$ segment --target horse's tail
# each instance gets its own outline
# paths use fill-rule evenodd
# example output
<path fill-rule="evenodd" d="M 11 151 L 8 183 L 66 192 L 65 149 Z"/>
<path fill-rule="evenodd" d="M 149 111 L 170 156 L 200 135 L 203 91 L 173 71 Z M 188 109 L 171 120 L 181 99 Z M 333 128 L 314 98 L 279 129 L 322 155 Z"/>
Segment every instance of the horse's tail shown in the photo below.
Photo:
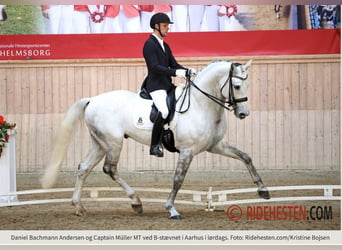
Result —
<path fill-rule="evenodd" d="M 42 178 L 41 179 L 41 184 L 43 188 L 51 188 L 55 183 L 59 174 L 61 165 L 67 151 L 71 139 L 72 133 L 76 124 L 83 119 L 84 111 L 85 108 L 89 102 L 91 98 L 83 98 L 78 101 L 71 106 L 67 112 L 65 117 L 61 125 L 61 127 L 56 139 L 56 140 L 51 156 L 46 169 Z"/>

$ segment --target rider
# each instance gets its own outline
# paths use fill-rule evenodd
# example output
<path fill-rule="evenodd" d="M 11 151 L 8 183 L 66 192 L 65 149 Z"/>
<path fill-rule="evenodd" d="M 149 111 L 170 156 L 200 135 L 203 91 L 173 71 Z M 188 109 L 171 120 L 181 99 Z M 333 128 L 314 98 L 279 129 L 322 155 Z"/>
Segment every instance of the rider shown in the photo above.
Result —
<path fill-rule="evenodd" d="M 188 69 L 179 64 L 174 57 L 168 44 L 163 41 L 163 38 L 167 36 L 169 29 L 169 24 L 173 24 L 165 13 L 155 13 L 150 20 L 150 26 L 153 30 L 153 33 L 145 43 L 143 49 L 143 53 L 148 70 L 148 74 L 144 82 L 145 88 L 152 98 L 153 101 L 159 112 L 154 122 L 151 141 L 150 154 L 159 157 L 163 157 L 163 152 L 160 148 L 162 133 L 165 120 L 168 116 L 169 113 L 166 101 L 167 96 L 167 92 L 171 91 L 174 87 L 172 83 L 171 77 L 175 76 L 184 78 L 196 72 L 192 69 Z"/>

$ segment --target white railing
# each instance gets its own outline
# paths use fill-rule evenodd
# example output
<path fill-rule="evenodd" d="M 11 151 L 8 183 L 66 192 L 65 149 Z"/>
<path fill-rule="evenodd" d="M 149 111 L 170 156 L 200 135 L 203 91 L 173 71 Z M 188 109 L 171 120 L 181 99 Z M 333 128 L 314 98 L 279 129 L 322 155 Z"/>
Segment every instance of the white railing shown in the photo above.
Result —
<path fill-rule="evenodd" d="M 231 196 L 235 194 L 253 193 L 257 192 L 257 188 L 235 189 L 231 190 L 213 191 L 211 186 L 208 191 L 207 196 L 208 205 L 207 210 L 212 211 L 214 210 L 216 206 L 239 204 L 263 203 L 270 202 L 277 202 L 300 201 L 331 200 L 341 200 L 341 196 L 340 191 L 334 194 L 334 190 L 340 190 L 342 186 L 338 185 L 306 185 L 304 186 L 288 186 L 268 187 L 268 189 L 271 194 L 271 199 L 267 200 L 261 198 L 255 199 L 244 199 L 242 200 L 230 199 Z M 289 196 L 272 197 L 272 191 L 297 191 L 299 190 L 315 190 L 319 192 L 318 195 L 304 196 L 297 196 L 293 195 Z"/>
<path fill-rule="evenodd" d="M 124 196 L 125 194 L 121 188 L 117 187 L 87 187 L 83 189 L 83 193 L 88 193 L 88 198 L 82 198 L 82 201 L 130 201 L 129 197 L 100 197 L 101 192 L 107 191 L 118 192 L 115 194 Z M 75 190 L 72 188 L 57 188 L 53 189 L 40 189 L 19 191 L 12 193 L 4 194 L 0 194 L 0 196 L 10 196 L 15 195 L 19 196 L 32 195 L 38 195 L 52 193 L 70 193 Z M 61 198 L 53 199 L 55 198 L 33 200 L 9 201 L 6 203 L 0 203 L 0 207 L 9 206 L 40 204 L 53 203 L 70 202 L 72 198 Z M 205 205 L 208 203 L 202 200 L 207 194 L 207 192 L 200 191 L 186 190 L 181 190 L 177 193 L 182 194 L 191 195 L 193 199 L 185 200 L 181 200 L 177 201 L 178 204 L 199 205 Z M 171 191 L 168 189 L 146 188 L 135 188 L 136 192 L 159 193 L 168 193 Z M 153 202 L 157 203 L 162 202 L 162 203 L 167 201 L 164 199 L 146 198 L 142 198 L 142 202 Z"/>
<path fill-rule="evenodd" d="M 288 186 L 268 187 L 272 197 L 271 199 L 267 200 L 259 198 L 257 199 L 248 199 L 238 200 L 231 197 L 235 194 L 243 194 L 238 197 L 244 197 L 246 193 L 256 193 L 258 188 L 252 188 L 227 190 L 213 191 L 213 187 L 209 187 L 208 191 L 180 190 L 175 204 L 180 204 L 205 206 L 207 211 L 214 211 L 217 206 L 224 206 L 234 204 L 250 204 L 254 203 L 299 201 L 332 200 L 341 200 L 340 190 L 342 186 L 338 185 L 309 185 L 307 186 Z M 72 188 L 56 188 L 54 189 L 43 189 L 27 190 L 14 192 L 10 192 L 6 194 L 0 194 L 0 197 L 19 197 L 19 200 L 7 199 L 7 202 L 0 203 L 0 207 L 11 206 L 25 205 L 54 203 L 71 202 L 71 194 L 74 189 Z M 83 189 L 84 198 L 81 201 L 103 201 L 130 202 L 129 198 L 125 197 L 125 194 L 120 187 L 87 187 Z M 154 196 L 150 193 L 169 193 L 171 189 L 145 188 L 135 188 L 136 192 L 140 193 L 142 202 L 165 203 L 166 199 L 144 197 L 143 193 L 148 193 L 148 196 Z M 316 190 L 315 195 L 305 196 L 295 196 L 273 197 L 271 192 L 280 191 L 297 191 L 300 190 Z M 53 194 L 55 193 L 69 193 L 68 198 L 46 198 L 46 194 Z M 42 195 L 42 199 L 30 200 L 25 198 L 26 195 L 33 195 L 37 196 Z M 108 196 L 108 191 L 111 191 L 110 196 Z"/>

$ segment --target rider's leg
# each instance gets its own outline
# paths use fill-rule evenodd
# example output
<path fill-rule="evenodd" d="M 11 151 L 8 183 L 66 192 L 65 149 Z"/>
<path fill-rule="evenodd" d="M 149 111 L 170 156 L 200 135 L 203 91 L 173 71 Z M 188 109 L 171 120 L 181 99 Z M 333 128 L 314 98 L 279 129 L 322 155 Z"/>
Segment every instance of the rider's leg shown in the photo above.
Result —
<path fill-rule="evenodd" d="M 155 155 L 158 157 L 163 157 L 163 153 L 160 149 L 161 138 L 164 124 L 165 120 L 167 117 L 169 112 L 167 107 L 166 100 L 167 94 L 165 90 L 158 90 L 150 93 L 151 96 L 155 105 L 159 111 L 154 123 L 152 131 L 151 143 L 150 152 L 151 155 Z"/>
<path fill-rule="evenodd" d="M 163 152 L 160 148 L 162 132 L 163 130 L 164 120 L 162 117 L 161 111 L 160 113 L 159 111 L 154 123 L 152 131 L 151 144 L 150 151 L 150 155 L 154 155 L 158 157 L 163 157 Z"/>
<path fill-rule="evenodd" d="M 166 90 L 155 90 L 157 91 L 150 92 L 150 94 L 154 103 L 157 108 L 159 112 L 161 112 L 163 120 L 164 119 L 166 119 L 169 113 L 168 107 L 166 101 L 167 97 L 167 93 Z"/>

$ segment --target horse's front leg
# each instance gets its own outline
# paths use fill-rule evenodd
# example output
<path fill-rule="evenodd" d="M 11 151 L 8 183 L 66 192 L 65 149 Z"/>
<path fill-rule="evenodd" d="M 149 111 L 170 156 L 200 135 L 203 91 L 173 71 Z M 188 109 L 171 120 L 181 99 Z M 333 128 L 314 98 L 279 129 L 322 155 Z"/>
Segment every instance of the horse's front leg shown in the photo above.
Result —
<path fill-rule="evenodd" d="M 177 194 L 183 183 L 187 172 L 191 162 L 193 158 L 193 154 L 191 150 L 181 150 L 179 156 L 175 173 L 173 183 L 173 188 L 169 195 L 168 199 L 166 203 L 166 208 L 170 213 L 170 219 L 174 219 L 178 220 L 182 219 L 182 218 L 175 208 L 174 206 L 174 202 Z"/>
<path fill-rule="evenodd" d="M 270 195 L 261 178 L 257 171 L 252 162 L 252 160 L 249 155 L 241 151 L 236 148 L 229 145 L 227 141 L 223 140 L 220 141 L 220 142 L 209 150 L 208 151 L 213 153 L 222 155 L 226 156 L 240 160 L 244 163 L 248 170 L 251 176 L 253 181 L 258 187 L 258 195 L 262 198 L 266 199 L 270 199 Z"/>

